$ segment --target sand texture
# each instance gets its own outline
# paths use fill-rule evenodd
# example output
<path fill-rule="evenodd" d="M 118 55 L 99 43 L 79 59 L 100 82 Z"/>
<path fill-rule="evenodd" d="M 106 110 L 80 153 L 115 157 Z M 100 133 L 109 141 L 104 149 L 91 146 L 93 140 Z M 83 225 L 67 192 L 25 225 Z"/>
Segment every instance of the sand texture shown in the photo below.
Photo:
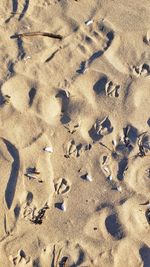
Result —
<path fill-rule="evenodd" d="M 0 7 L 0 267 L 143 267 L 150 267 L 150 0 L 144 0 L 11 0 L 0 0 Z"/>

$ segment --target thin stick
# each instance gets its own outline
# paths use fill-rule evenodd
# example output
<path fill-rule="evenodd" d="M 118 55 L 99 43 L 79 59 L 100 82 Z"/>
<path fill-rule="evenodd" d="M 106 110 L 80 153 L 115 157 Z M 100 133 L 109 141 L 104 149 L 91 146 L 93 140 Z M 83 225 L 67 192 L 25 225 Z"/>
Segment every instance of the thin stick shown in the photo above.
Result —
<path fill-rule="evenodd" d="M 15 38 L 26 37 L 30 37 L 41 36 L 45 36 L 51 38 L 62 40 L 64 38 L 60 35 L 54 34 L 53 33 L 43 32 L 27 32 L 25 33 L 16 34 L 12 36 L 11 37 L 11 38 Z"/>

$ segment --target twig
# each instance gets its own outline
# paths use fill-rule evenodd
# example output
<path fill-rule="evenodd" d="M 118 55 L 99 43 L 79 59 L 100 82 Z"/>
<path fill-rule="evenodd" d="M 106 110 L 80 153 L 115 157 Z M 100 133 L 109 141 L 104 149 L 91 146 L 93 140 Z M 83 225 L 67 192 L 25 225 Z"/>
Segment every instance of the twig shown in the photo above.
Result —
<path fill-rule="evenodd" d="M 28 32 L 24 33 L 16 34 L 10 37 L 13 39 L 15 38 L 28 37 L 43 36 L 45 36 L 51 38 L 62 40 L 64 38 L 60 35 L 54 34 L 53 33 L 43 32 Z"/>

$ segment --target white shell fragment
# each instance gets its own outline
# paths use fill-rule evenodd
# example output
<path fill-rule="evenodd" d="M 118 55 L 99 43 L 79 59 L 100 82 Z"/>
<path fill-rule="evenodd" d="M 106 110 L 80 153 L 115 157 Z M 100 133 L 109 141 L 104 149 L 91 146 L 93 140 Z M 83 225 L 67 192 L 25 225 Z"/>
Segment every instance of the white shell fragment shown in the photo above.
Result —
<path fill-rule="evenodd" d="M 64 202 L 60 205 L 60 209 L 65 212 L 66 211 L 66 207 Z"/>
<path fill-rule="evenodd" d="M 113 179 L 112 175 L 110 175 L 109 177 L 108 175 L 108 180 L 112 181 Z"/>
<path fill-rule="evenodd" d="M 66 90 L 64 90 L 67 98 L 71 97 L 70 96 L 70 92 Z"/>
<path fill-rule="evenodd" d="M 93 23 L 93 20 L 89 20 L 85 21 L 85 24 L 88 26 Z"/>
<path fill-rule="evenodd" d="M 50 153 L 53 153 L 53 148 L 51 147 L 45 147 L 43 150 Z"/>
<path fill-rule="evenodd" d="M 121 186 L 117 186 L 117 191 L 122 192 L 122 187 Z"/>
<path fill-rule="evenodd" d="M 86 180 L 90 182 L 92 182 L 92 176 L 88 174 L 86 176 Z"/>
<path fill-rule="evenodd" d="M 114 145 L 115 148 L 117 146 L 117 142 L 114 138 L 114 140 L 112 140 L 112 144 Z"/>

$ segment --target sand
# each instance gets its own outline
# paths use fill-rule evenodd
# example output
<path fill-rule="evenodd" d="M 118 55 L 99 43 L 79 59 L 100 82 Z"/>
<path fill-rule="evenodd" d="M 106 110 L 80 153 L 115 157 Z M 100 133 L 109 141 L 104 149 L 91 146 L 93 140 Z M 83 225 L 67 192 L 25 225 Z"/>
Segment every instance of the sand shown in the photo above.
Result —
<path fill-rule="evenodd" d="M 0 9 L 0 145 L 0 267 L 22 266 L 35 267 L 150 267 L 150 128 L 150 4 L 148 0 L 139 1 L 121 0 L 1 0 Z M 31 36 L 17 36 L 29 32 L 45 32 L 62 36 L 62 40 L 41 35 Z"/>

